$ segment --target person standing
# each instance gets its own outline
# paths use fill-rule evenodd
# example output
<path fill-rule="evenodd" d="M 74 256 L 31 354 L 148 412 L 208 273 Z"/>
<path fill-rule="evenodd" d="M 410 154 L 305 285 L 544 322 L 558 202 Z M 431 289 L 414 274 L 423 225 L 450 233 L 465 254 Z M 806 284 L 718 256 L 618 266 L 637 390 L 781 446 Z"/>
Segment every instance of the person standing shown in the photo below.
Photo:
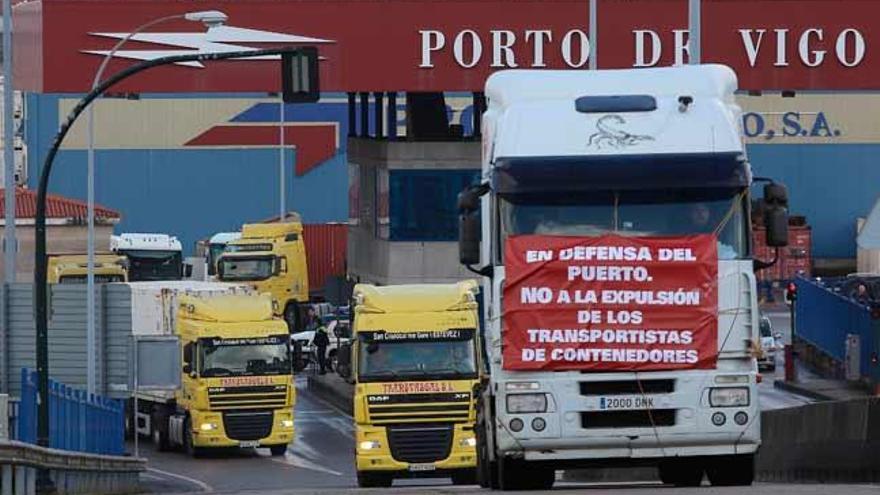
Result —
<path fill-rule="evenodd" d="M 317 358 L 321 375 L 326 374 L 326 369 L 327 365 L 326 358 L 326 350 L 330 343 L 329 338 L 327 334 L 326 329 L 323 325 L 319 325 L 315 332 L 315 335 L 313 339 L 313 343 L 316 349 Z"/>

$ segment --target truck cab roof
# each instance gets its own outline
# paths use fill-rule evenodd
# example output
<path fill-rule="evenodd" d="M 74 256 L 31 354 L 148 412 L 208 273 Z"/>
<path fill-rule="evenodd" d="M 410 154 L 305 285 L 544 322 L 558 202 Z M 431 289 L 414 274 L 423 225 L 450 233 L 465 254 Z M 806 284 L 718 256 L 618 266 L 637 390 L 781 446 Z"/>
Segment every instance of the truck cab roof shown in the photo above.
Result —
<path fill-rule="evenodd" d="M 179 299 L 179 311 L 182 318 L 194 320 L 230 323 L 235 322 L 246 322 L 269 321 L 273 320 L 272 298 L 266 294 L 253 295 L 212 295 L 208 296 L 188 295 L 181 295 Z"/>
<path fill-rule="evenodd" d="M 123 234 L 111 236 L 111 250 L 115 252 L 122 250 L 145 250 L 168 251 L 182 251 L 182 245 L 176 237 L 165 234 L 143 233 L 123 233 Z"/>
<path fill-rule="evenodd" d="M 484 135 L 490 139 L 492 145 L 484 147 L 484 162 L 494 162 L 497 157 L 536 157 L 718 153 L 745 153 L 740 136 L 740 109 L 733 100 L 738 81 L 732 69 L 719 65 L 702 65 L 658 68 L 591 71 L 513 70 L 496 72 L 487 80 L 486 90 L 489 106 L 484 121 Z"/>
<path fill-rule="evenodd" d="M 243 225 L 240 239 L 232 242 L 232 244 L 241 243 L 247 243 L 249 239 L 283 238 L 290 234 L 300 234 L 303 230 L 302 224 L 298 221 L 289 221 L 282 223 L 269 223 L 247 224 Z"/>
<path fill-rule="evenodd" d="M 476 295 L 478 288 L 476 281 L 472 280 L 467 280 L 453 284 L 415 284 L 388 286 L 377 286 L 369 284 L 359 284 L 355 286 L 353 293 L 356 303 L 355 311 L 362 313 L 408 313 L 453 311 L 470 310 L 476 308 Z"/>

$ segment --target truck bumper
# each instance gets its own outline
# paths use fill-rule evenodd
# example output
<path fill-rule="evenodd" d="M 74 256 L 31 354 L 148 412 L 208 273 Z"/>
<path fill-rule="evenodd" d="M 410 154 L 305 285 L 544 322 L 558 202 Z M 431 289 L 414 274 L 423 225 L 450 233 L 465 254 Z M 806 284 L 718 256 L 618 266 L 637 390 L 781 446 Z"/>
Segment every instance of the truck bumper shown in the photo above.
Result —
<path fill-rule="evenodd" d="M 453 472 L 476 468 L 476 455 L 473 424 L 455 424 L 453 431 L 449 453 L 445 458 L 434 462 L 424 463 L 413 463 L 395 460 L 395 454 L 389 442 L 386 428 L 381 426 L 356 425 L 356 470 L 361 471 L 372 471 L 395 472 L 397 477 L 438 477 L 447 476 Z"/>
<path fill-rule="evenodd" d="M 237 413 L 237 411 L 214 412 L 196 411 L 191 411 L 191 422 L 193 430 L 193 446 L 198 447 L 223 448 L 234 447 L 266 447 L 289 444 L 294 438 L 293 414 L 292 409 L 280 409 L 272 411 L 262 411 L 249 417 L 243 413 L 235 418 L 235 427 L 228 417 L 224 419 L 224 414 Z M 241 433 L 263 428 L 268 434 L 255 439 Z M 202 427 L 209 424 L 211 427 Z"/>

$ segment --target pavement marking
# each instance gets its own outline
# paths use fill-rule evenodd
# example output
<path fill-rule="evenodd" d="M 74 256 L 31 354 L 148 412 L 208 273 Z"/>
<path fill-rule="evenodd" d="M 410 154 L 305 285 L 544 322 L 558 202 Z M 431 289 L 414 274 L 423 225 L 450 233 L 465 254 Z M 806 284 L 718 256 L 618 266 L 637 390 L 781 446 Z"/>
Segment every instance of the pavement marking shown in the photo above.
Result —
<path fill-rule="evenodd" d="M 193 484 L 199 487 L 202 492 L 208 493 L 214 491 L 212 487 L 203 481 L 182 475 L 161 470 L 154 468 L 147 468 L 147 471 L 158 474 L 158 475 L 167 477 L 174 478 Z"/>
<path fill-rule="evenodd" d="M 271 458 L 270 460 L 274 462 L 300 468 L 324 473 L 336 476 L 343 476 L 343 473 L 327 468 L 311 461 L 297 454 L 289 452 L 285 456 L 284 458 Z"/>

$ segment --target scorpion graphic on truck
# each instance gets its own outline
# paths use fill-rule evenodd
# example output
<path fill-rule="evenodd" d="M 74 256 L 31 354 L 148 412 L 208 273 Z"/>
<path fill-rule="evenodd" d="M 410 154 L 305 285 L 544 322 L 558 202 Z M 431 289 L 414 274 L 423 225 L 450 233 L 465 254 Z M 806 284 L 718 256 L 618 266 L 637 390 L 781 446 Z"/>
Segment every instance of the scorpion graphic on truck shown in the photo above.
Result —
<path fill-rule="evenodd" d="M 617 149 L 632 146 L 644 141 L 652 141 L 655 139 L 650 136 L 633 134 L 616 127 L 620 125 L 626 124 L 626 120 L 622 117 L 618 115 L 605 115 L 598 120 L 596 125 L 597 131 L 590 136 L 587 145 L 598 149 L 611 148 Z"/>

